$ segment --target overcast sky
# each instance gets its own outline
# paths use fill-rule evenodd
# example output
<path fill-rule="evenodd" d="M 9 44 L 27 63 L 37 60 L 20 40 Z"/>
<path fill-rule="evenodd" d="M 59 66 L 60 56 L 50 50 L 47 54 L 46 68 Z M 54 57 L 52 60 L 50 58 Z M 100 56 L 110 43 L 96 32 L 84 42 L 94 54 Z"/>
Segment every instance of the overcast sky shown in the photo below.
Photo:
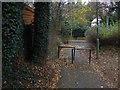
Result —
<path fill-rule="evenodd" d="M 57 2 L 61 1 L 66 2 L 66 1 L 71 2 L 80 2 L 88 4 L 86 3 L 91 2 L 97 2 L 95 1 L 102 2 L 106 2 L 108 5 L 110 2 L 111 1 L 120 1 L 120 0 L 23 0 L 26 1 L 33 2 L 33 1 L 37 2 L 35 1 L 44 2 L 51 2 L 49 1 Z"/>

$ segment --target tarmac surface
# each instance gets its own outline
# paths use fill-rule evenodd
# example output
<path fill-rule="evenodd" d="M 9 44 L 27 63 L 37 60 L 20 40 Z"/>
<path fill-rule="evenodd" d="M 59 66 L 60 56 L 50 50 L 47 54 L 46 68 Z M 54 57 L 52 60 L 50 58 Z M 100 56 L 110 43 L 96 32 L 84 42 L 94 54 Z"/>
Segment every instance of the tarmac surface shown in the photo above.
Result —
<path fill-rule="evenodd" d="M 76 52 L 76 56 L 74 62 L 74 67 L 70 67 L 62 66 L 61 73 L 61 77 L 58 82 L 57 85 L 58 88 L 108 88 L 108 86 L 106 84 L 99 76 L 92 68 L 88 62 L 88 56 L 85 56 L 79 53 L 81 52 L 77 51 Z M 68 58 L 68 62 L 71 62 L 71 51 L 72 50 L 68 49 L 64 51 L 64 55 L 68 55 L 69 59 Z"/>

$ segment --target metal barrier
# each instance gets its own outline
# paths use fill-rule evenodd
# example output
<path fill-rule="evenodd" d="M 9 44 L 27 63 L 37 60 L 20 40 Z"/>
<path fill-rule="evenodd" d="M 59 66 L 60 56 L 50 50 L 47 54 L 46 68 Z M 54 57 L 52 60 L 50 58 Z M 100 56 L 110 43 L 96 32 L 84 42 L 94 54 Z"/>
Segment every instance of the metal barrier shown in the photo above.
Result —
<path fill-rule="evenodd" d="M 91 62 L 91 48 L 75 48 L 75 50 L 74 53 L 75 51 L 78 50 L 88 50 L 89 52 L 89 65 Z M 74 54 L 74 58 L 75 57 L 75 53 Z"/>
<path fill-rule="evenodd" d="M 89 52 L 89 65 L 91 62 L 91 48 L 77 48 L 73 46 L 58 46 L 58 57 L 59 59 L 60 50 L 63 48 L 71 48 L 72 50 L 71 49 L 72 62 L 73 65 L 73 61 L 75 60 L 75 51 L 78 50 L 88 50 Z"/>
<path fill-rule="evenodd" d="M 73 63 L 74 58 L 75 59 L 74 55 L 75 57 L 75 47 L 69 46 L 58 46 L 58 57 L 59 59 L 59 54 L 61 49 L 64 48 L 72 48 L 71 52 L 72 60 L 72 65 Z"/>

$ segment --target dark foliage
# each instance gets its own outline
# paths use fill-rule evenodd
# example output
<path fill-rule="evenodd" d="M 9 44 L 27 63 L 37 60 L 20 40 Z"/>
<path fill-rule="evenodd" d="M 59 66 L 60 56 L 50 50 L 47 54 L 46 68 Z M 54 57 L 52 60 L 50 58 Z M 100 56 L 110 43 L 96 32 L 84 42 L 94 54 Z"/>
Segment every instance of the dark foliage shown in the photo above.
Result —
<path fill-rule="evenodd" d="M 48 39 L 49 29 L 49 25 L 50 17 L 49 19 L 50 14 L 50 10 L 49 5 L 51 3 L 45 2 L 38 2 L 34 4 L 35 8 L 35 14 L 34 18 L 35 16 L 34 20 L 35 18 L 34 22 L 35 20 L 34 25 L 34 31 L 35 29 L 34 34 L 34 46 L 33 44 L 34 49 L 33 53 L 34 53 L 33 55 L 34 59 L 33 57 L 34 62 L 40 62 L 42 61 L 43 63 L 46 58 L 48 50 Z"/>
<path fill-rule="evenodd" d="M 26 61 L 31 61 L 32 57 L 31 59 L 33 51 L 33 43 L 34 33 L 34 29 L 32 24 L 28 24 L 30 25 L 24 25 L 25 29 L 23 34 L 24 42 L 24 52 Z"/>
<path fill-rule="evenodd" d="M 13 81 L 16 79 L 16 75 L 14 74 L 18 72 L 14 71 L 15 67 L 14 66 L 14 62 L 18 62 L 15 60 L 19 60 L 17 58 L 21 56 L 23 52 L 23 43 L 22 36 L 24 28 L 23 29 L 22 20 L 22 12 L 24 4 L 24 3 L 7 2 L 3 2 L 2 5 L 2 53 L 3 51 L 2 58 L 2 66 L 3 70 L 2 68 L 3 74 L 2 72 L 3 76 L 2 78 L 3 84 L 3 88 L 5 84 L 6 85 L 9 85 L 10 83 L 8 82 Z M 13 84 L 8 87 L 12 87 L 15 85 Z"/>
<path fill-rule="evenodd" d="M 69 29 L 64 29 L 62 28 L 59 32 L 59 34 L 63 37 L 69 37 L 71 33 L 71 30 Z"/>
<path fill-rule="evenodd" d="M 117 47 L 120 47 L 119 43 L 120 45 L 120 34 L 119 33 L 115 33 L 110 37 L 102 37 L 104 38 L 100 37 L 100 46 L 105 46 L 109 45 Z"/>
<path fill-rule="evenodd" d="M 81 30 L 81 28 L 75 30 L 74 29 L 72 33 L 73 37 L 85 37 L 85 35 L 84 34 L 86 30 L 84 29 Z"/>
<path fill-rule="evenodd" d="M 107 46 L 112 46 L 119 47 L 120 45 L 119 46 L 120 38 L 120 33 L 116 32 L 117 33 L 114 33 L 110 36 L 104 37 L 100 34 L 99 33 L 100 47 Z M 97 41 L 96 37 L 97 39 L 97 35 L 95 31 L 96 30 L 88 30 L 86 33 L 86 37 L 88 42 L 89 42 L 95 46 L 97 45 Z"/>
<path fill-rule="evenodd" d="M 96 30 L 87 30 L 85 33 L 86 38 L 88 42 L 93 43 L 91 44 L 96 45 L 96 39 L 97 35 L 95 31 Z"/>
<path fill-rule="evenodd" d="M 119 7 L 120 3 L 120 2 L 115 2 L 115 5 L 112 1 L 109 7 L 109 12 L 108 10 L 107 14 L 103 16 L 102 17 L 102 21 L 105 25 L 106 23 L 106 15 L 110 18 L 109 19 L 108 21 L 109 23 L 109 27 L 111 25 L 115 25 L 113 24 L 117 22 L 119 18 L 120 6 Z"/>

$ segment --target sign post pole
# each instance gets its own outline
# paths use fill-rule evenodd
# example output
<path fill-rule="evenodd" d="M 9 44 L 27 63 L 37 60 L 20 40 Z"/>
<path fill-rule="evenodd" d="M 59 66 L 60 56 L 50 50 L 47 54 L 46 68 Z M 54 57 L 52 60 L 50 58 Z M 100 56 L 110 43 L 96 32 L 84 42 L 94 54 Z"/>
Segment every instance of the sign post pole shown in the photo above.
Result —
<path fill-rule="evenodd" d="M 99 38 L 98 25 L 98 0 L 96 0 L 96 12 L 97 24 L 96 30 L 97 34 L 97 43 L 96 54 L 96 58 L 99 59 Z"/>

